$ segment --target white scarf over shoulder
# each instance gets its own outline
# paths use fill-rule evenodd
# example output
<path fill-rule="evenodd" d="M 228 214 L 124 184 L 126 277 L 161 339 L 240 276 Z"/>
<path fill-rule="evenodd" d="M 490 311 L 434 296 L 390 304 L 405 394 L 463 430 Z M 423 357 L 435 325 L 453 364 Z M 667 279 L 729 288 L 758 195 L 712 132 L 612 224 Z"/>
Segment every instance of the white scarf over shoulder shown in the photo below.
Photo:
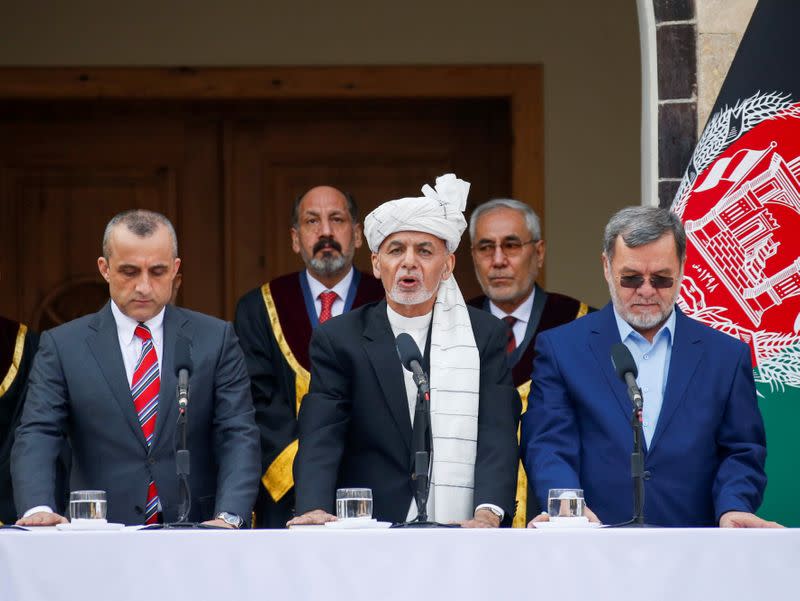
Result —
<path fill-rule="evenodd" d="M 441 522 L 469 520 L 474 512 L 474 480 L 477 443 L 480 373 L 480 360 L 467 307 L 453 275 L 439 284 L 431 326 L 430 375 L 433 452 L 431 474 L 432 519 Z M 384 203 L 367 216 L 364 222 L 364 233 L 371 250 L 376 253 L 385 238 L 398 231 L 418 231 L 432 234 L 445 241 L 449 252 L 454 252 L 466 227 L 464 215 L 469 184 L 451 173 L 437 178 L 435 187 L 423 186 L 423 197 L 398 199 Z"/>

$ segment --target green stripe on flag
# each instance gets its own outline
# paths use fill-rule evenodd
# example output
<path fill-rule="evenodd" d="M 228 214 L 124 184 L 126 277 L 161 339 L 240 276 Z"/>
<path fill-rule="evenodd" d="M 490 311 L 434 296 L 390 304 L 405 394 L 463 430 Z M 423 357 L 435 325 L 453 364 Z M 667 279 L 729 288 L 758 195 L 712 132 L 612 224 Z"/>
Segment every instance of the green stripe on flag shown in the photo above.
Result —
<path fill-rule="evenodd" d="M 786 526 L 800 527 L 800 508 L 797 503 L 800 498 L 800 473 L 798 473 L 798 458 L 800 454 L 800 438 L 797 431 L 800 414 L 800 390 L 789 386 L 782 390 L 773 389 L 767 384 L 757 384 L 757 389 L 760 395 L 759 404 L 765 424 L 767 439 L 767 460 L 766 467 L 768 482 L 764 501 L 758 513 L 763 518 L 776 521 Z"/>

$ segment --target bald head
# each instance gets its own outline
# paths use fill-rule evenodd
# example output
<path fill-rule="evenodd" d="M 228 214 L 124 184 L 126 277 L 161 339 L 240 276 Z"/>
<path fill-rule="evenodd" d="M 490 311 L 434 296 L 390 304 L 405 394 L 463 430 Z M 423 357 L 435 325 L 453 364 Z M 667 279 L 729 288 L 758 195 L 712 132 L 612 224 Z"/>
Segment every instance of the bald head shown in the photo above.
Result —
<path fill-rule="evenodd" d="M 317 197 L 338 198 L 344 201 L 347 210 L 351 219 L 354 224 L 359 222 L 358 209 L 355 200 L 351 194 L 332 186 L 324 185 L 320 185 L 311 188 L 296 198 L 293 205 L 292 218 L 292 227 L 297 228 L 299 223 L 301 205 L 306 198 L 310 196 Z"/>

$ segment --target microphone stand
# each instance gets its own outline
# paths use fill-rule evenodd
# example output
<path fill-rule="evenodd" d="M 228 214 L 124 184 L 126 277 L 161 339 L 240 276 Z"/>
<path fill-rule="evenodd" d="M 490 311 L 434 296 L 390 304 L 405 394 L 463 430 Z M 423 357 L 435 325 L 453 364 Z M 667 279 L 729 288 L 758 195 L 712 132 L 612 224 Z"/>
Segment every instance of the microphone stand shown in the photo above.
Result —
<path fill-rule="evenodd" d="M 633 432 L 633 451 L 631 457 L 631 475 L 633 483 L 634 510 L 632 519 L 626 522 L 609 526 L 610 527 L 645 528 L 655 526 L 645 523 L 644 512 L 644 500 L 645 496 L 644 481 L 648 479 L 650 475 L 644 468 L 643 431 L 642 423 L 643 401 L 640 395 L 631 394 L 631 399 L 634 405 L 631 417 L 631 424 Z"/>
<path fill-rule="evenodd" d="M 432 461 L 432 432 L 429 401 L 429 394 L 418 384 L 417 400 L 415 407 L 414 427 L 412 438 L 412 450 L 413 464 L 412 479 L 415 484 L 414 495 L 417 507 L 417 517 L 410 521 L 394 524 L 390 528 L 459 528 L 460 524 L 445 524 L 429 521 L 427 513 L 427 504 L 430 488 L 430 465 Z"/>
<path fill-rule="evenodd" d="M 179 403 L 179 413 L 176 425 L 175 435 L 177 439 L 176 450 L 176 469 L 178 480 L 178 520 L 172 523 L 156 524 L 144 527 L 140 530 L 183 529 L 223 529 L 222 527 L 187 521 L 191 508 L 191 490 L 189 485 L 190 465 L 190 454 L 187 443 L 187 404 L 182 399 Z"/>

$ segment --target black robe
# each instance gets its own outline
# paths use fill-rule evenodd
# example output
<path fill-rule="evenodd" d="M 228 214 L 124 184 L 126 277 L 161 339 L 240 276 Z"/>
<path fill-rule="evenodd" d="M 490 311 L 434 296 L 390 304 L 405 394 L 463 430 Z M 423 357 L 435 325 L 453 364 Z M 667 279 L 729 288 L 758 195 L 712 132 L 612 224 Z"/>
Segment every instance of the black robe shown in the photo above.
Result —
<path fill-rule="evenodd" d="M 297 448 L 297 416 L 302 398 L 307 390 L 310 375 L 309 344 L 313 328 L 307 312 L 300 279 L 305 276 L 304 272 L 295 272 L 278 278 L 245 294 L 238 303 L 234 325 L 246 358 L 257 422 L 260 431 L 262 460 L 262 482 L 255 508 L 255 522 L 257 527 L 282 528 L 293 515 L 294 505 L 294 485 L 292 466 Z M 352 308 L 381 299 L 385 294 L 380 282 L 370 274 L 361 273 Z"/>
<path fill-rule="evenodd" d="M 20 421 L 27 382 L 33 358 L 38 346 L 38 335 L 32 332 L 23 324 L 0 317 L 0 522 L 12 525 L 19 515 L 15 509 L 10 471 L 10 456 L 14 438 L 14 433 Z"/>

